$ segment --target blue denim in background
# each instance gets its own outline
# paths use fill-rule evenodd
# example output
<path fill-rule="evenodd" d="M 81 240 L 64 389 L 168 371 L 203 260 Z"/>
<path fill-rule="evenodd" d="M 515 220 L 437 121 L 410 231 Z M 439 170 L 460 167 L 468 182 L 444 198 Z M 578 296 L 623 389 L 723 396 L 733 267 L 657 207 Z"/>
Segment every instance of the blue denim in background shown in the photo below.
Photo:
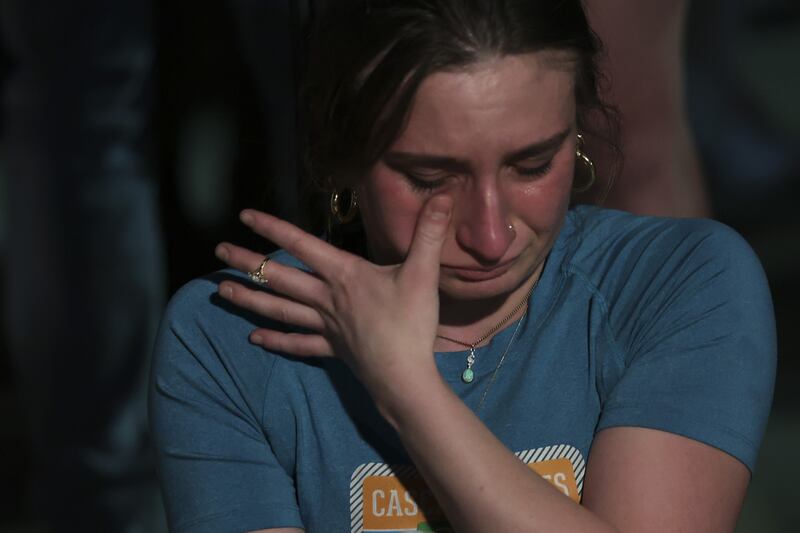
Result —
<path fill-rule="evenodd" d="M 3 146 L 8 187 L 6 270 L 3 314 L 18 389 L 31 432 L 35 477 L 32 497 L 33 513 L 58 532 L 158 532 L 165 528 L 146 424 L 146 383 L 152 339 L 165 297 L 164 262 L 158 219 L 157 185 L 150 175 L 146 148 L 153 82 L 154 43 L 151 3 L 139 0 L 56 2 L 41 0 L 1 0 L 0 33 L 12 66 L 2 88 Z"/>
<path fill-rule="evenodd" d="M 796 196 L 800 165 L 800 107 L 796 104 L 800 83 L 796 59 L 800 49 L 800 3 L 790 0 L 697 0 L 692 2 L 688 17 L 686 62 L 687 104 L 695 140 L 700 151 L 714 201 L 714 211 L 719 218 L 735 225 L 744 223 L 758 226 L 767 223 L 775 225 L 797 224 Z"/>

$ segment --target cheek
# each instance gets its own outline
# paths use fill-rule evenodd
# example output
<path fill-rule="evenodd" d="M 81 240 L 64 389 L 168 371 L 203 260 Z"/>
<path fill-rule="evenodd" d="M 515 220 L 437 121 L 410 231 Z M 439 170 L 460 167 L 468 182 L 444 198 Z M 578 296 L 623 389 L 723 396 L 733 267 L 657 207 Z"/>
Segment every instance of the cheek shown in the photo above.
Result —
<path fill-rule="evenodd" d="M 527 226 L 538 232 L 545 232 L 559 226 L 565 215 L 570 203 L 572 190 L 572 167 L 568 165 L 555 167 L 547 177 L 518 190 L 516 194 L 512 195 L 512 204 L 514 213 L 523 220 Z"/>
<path fill-rule="evenodd" d="M 404 257 L 411 242 L 419 213 L 425 200 L 411 191 L 407 185 L 395 177 L 376 171 L 368 177 L 359 189 L 362 219 L 370 251 L 375 255 L 374 259 L 380 262 L 398 262 Z"/>

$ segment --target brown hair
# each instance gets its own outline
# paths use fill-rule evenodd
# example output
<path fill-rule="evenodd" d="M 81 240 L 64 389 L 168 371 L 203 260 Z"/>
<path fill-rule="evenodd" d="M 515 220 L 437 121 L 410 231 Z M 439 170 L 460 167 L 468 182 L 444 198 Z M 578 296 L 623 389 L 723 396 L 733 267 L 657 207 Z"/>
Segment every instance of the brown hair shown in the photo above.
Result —
<path fill-rule="evenodd" d="M 566 50 L 574 58 L 578 128 L 585 134 L 606 140 L 616 150 L 617 118 L 614 110 L 600 98 L 597 58 L 602 46 L 588 24 L 581 0 L 331 0 L 328 8 L 316 22 L 308 48 L 309 58 L 304 96 L 307 139 L 304 165 L 307 176 L 324 187 L 350 185 L 376 162 L 402 130 L 415 94 L 422 81 L 433 72 L 462 68 L 488 57 L 520 54 L 545 50 Z"/>

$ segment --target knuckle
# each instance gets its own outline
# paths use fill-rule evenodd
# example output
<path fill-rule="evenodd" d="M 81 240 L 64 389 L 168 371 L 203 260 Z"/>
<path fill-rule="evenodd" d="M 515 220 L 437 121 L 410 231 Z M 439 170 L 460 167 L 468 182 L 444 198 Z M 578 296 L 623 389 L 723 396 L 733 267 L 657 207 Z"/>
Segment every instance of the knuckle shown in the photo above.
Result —
<path fill-rule="evenodd" d="M 279 321 L 285 324 L 292 324 L 292 317 L 290 312 L 288 308 L 284 306 L 279 308 L 278 313 L 278 317 L 277 317 Z"/>
<path fill-rule="evenodd" d="M 437 224 L 426 224 L 419 228 L 418 237 L 424 242 L 430 244 L 436 244 L 441 240 L 444 234 L 444 226 Z"/>
<path fill-rule="evenodd" d="M 294 234 L 288 239 L 288 243 L 287 249 L 297 252 L 304 252 L 306 248 L 306 243 L 303 234 Z"/>
<path fill-rule="evenodd" d="M 284 335 L 273 335 L 271 339 L 270 347 L 274 350 L 280 352 L 287 352 L 287 341 Z"/>
<path fill-rule="evenodd" d="M 336 270 L 336 280 L 340 286 L 346 287 L 357 281 L 359 274 L 358 262 L 351 259 L 340 261 Z"/>

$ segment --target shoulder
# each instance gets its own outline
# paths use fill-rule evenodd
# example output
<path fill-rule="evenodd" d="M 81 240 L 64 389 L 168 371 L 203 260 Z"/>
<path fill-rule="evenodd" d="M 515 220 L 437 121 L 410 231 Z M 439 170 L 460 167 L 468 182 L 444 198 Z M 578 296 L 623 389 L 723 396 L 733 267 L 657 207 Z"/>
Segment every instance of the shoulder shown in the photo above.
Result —
<path fill-rule="evenodd" d="M 222 320 L 226 328 L 232 326 L 236 329 L 258 325 L 262 325 L 263 319 L 242 311 L 223 300 L 217 293 L 220 283 L 227 280 L 253 286 L 246 274 L 233 269 L 224 269 L 192 280 L 180 288 L 171 298 L 166 308 L 162 322 L 167 325 L 183 329 L 188 328 L 208 327 L 213 328 L 222 326 L 219 321 Z M 303 268 L 302 264 L 283 250 L 270 254 L 270 259 L 287 265 Z"/>
<path fill-rule="evenodd" d="M 153 370 L 154 378 L 164 385 L 169 384 L 194 387 L 208 380 L 218 386 L 229 386 L 260 394 L 274 366 L 278 356 L 249 343 L 249 335 L 254 329 L 270 325 L 266 319 L 232 305 L 216 294 L 221 281 L 230 280 L 245 284 L 251 284 L 247 275 L 232 269 L 226 269 L 192 280 L 178 290 L 170 300 L 163 315 L 154 351 Z M 284 252 L 277 252 L 270 257 L 282 263 L 301 266 L 296 260 Z"/>
<path fill-rule="evenodd" d="M 563 267 L 592 291 L 606 309 L 609 324 L 617 334 L 627 331 L 636 336 L 635 326 L 657 322 L 665 328 L 668 318 L 706 317 L 704 321 L 726 321 L 730 328 L 742 327 L 755 333 L 761 332 L 768 338 L 774 336 L 774 317 L 768 284 L 759 260 L 749 245 L 736 231 L 716 221 L 700 219 L 677 219 L 636 216 L 622 212 L 593 208 L 580 208 L 572 212 L 572 252 Z"/>
<path fill-rule="evenodd" d="M 574 238 L 577 243 L 572 259 L 576 263 L 591 261 L 603 258 L 622 258 L 631 256 L 641 258 L 664 256 L 681 251 L 688 253 L 698 247 L 724 253 L 720 260 L 734 257 L 746 256 L 756 259 L 747 243 L 736 231 L 722 223 L 708 219 L 681 219 L 662 217 L 640 216 L 620 211 L 584 206 L 570 211 L 574 229 Z"/>
<path fill-rule="evenodd" d="M 580 276 L 611 302 L 624 293 L 641 292 L 660 282 L 673 288 L 705 284 L 716 279 L 719 283 L 711 284 L 720 289 L 737 287 L 738 294 L 769 299 L 767 282 L 759 260 L 747 242 L 733 229 L 719 222 L 706 219 L 679 219 L 638 216 L 618 211 L 589 207 L 580 207 L 570 213 L 573 228 L 571 236 L 572 250 L 564 268 Z"/>
<path fill-rule="evenodd" d="M 572 254 L 565 267 L 581 287 L 588 287 L 594 302 L 600 303 L 603 338 L 612 349 L 601 361 L 604 409 L 599 429 L 617 426 L 645 427 L 678 434 L 720 448 L 753 468 L 772 398 L 777 352 L 773 309 L 766 278 L 756 255 L 743 238 L 732 229 L 716 221 L 639 217 L 624 213 L 586 207 L 573 212 Z"/>
<path fill-rule="evenodd" d="M 149 419 L 168 516 L 173 528 L 183 530 L 245 530 L 301 524 L 292 477 L 291 446 L 285 445 L 294 437 L 293 418 L 286 410 L 288 398 L 280 388 L 285 380 L 278 378 L 281 357 L 251 344 L 247 338 L 254 328 L 265 325 L 265 320 L 234 307 L 217 295 L 217 287 L 224 280 L 232 279 L 244 283 L 250 283 L 245 274 L 231 270 L 224 270 L 191 281 L 176 292 L 166 309 L 154 350 L 149 393 Z M 273 257 L 276 261 L 297 263 L 283 253 L 277 253 Z M 221 489 L 209 492 L 208 485 Z M 282 403 L 267 401 L 278 397 Z"/>

